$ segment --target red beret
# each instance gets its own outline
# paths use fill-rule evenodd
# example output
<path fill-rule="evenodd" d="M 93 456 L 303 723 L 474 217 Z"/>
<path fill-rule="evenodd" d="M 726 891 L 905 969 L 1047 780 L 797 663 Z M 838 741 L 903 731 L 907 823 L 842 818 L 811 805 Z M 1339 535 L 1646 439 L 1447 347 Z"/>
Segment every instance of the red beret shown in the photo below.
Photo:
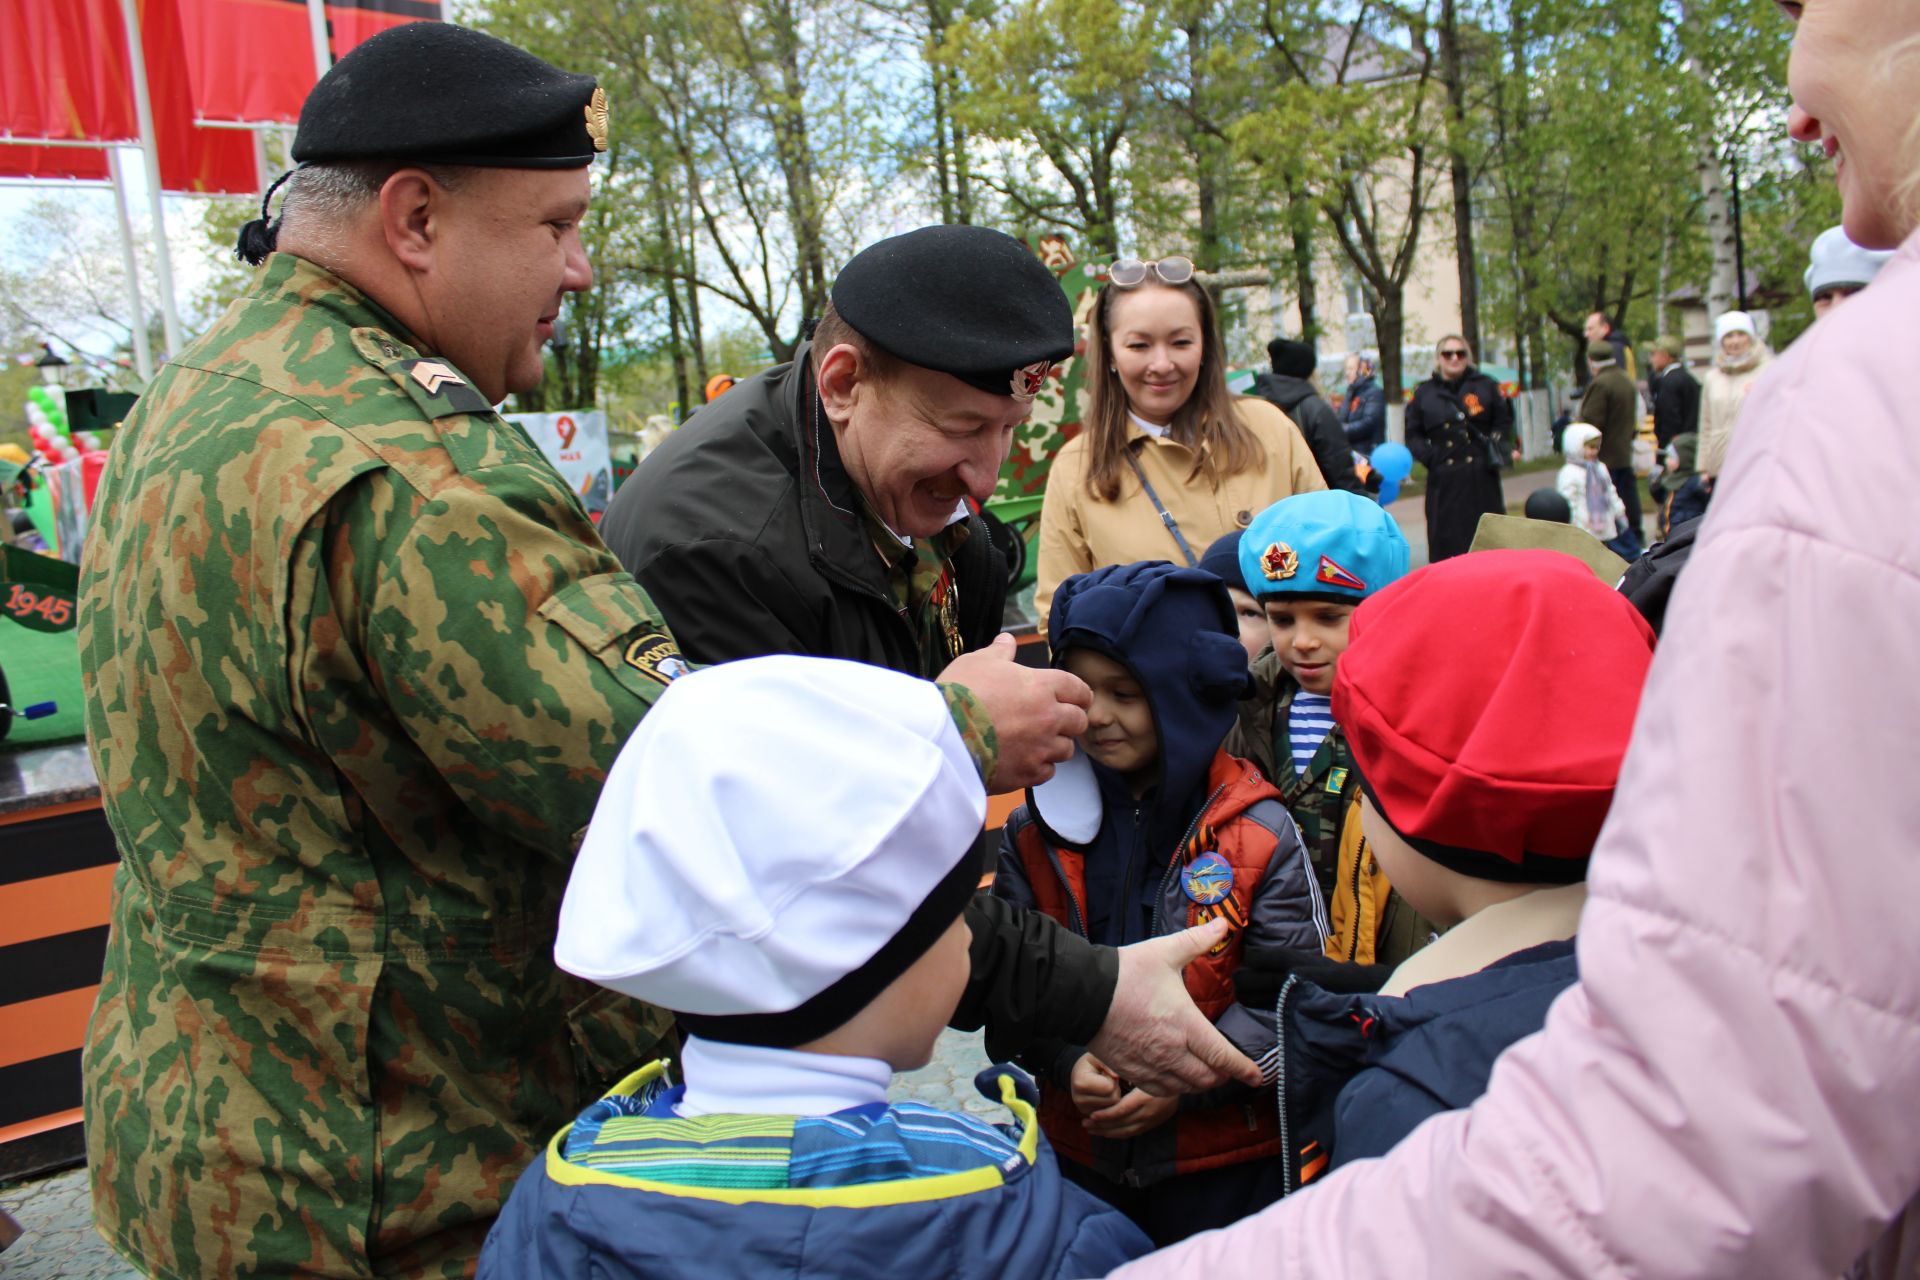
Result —
<path fill-rule="evenodd" d="M 1611 801 L 1652 653 L 1655 635 L 1637 611 L 1575 558 L 1551 550 L 1504 550 L 1466 554 L 1420 570 L 1361 603 L 1351 619 L 1350 646 L 1340 657 L 1331 701 L 1369 795 L 1386 820 L 1417 850 L 1457 871 L 1487 879 L 1551 883 L 1580 880 Z"/>

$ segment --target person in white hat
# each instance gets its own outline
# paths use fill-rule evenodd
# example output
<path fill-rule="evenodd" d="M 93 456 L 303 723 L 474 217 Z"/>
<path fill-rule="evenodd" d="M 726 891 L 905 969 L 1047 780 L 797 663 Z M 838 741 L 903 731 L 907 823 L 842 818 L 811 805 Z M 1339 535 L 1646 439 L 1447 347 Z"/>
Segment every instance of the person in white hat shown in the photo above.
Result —
<path fill-rule="evenodd" d="M 1715 363 L 1703 378 L 1697 465 L 1699 473 L 1709 485 L 1721 469 L 1740 407 L 1752 385 L 1772 360 L 1772 352 L 1758 336 L 1753 318 L 1745 311 L 1728 311 L 1719 316 L 1714 325 Z"/>
<path fill-rule="evenodd" d="M 1844 300 L 1865 288 L 1893 256 L 1893 251 L 1863 249 L 1850 239 L 1842 226 L 1833 226 L 1822 232 L 1813 242 L 1810 251 L 1810 264 L 1805 274 L 1805 282 L 1810 294 L 1816 319 L 1820 318 Z"/>
<path fill-rule="evenodd" d="M 961 916 L 978 879 L 972 851 L 985 814 L 985 789 L 938 686 L 867 663 L 780 655 L 739 661 L 684 675 L 669 688 L 617 757 L 572 872 L 561 911 L 554 958 L 565 971 L 674 1012 L 685 1035 L 678 1086 L 660 1061 L 635 1072 L 560 1133 L 516 1188 L 480 1259 L 481 1277 L 579 1276 L 1081 1276 L 1099 1274 L 1151 1249 L 1147 1238 L 1116 1211 L 1063 1180 L 1035 1119 L 1033 1083 L 1003 1067 L 981 1075 L 981 1091 L 1013 1111 L 1012 1126 L 886 1097 L 893 1072 L 924 1067 L 969 978 L 969 931 Z"/>

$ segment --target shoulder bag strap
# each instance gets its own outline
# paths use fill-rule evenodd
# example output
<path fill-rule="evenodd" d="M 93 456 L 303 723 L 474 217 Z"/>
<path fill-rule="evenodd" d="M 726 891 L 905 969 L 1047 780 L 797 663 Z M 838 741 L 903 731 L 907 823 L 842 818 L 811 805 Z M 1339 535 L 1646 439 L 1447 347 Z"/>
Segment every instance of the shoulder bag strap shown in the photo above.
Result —
<path fill-rule="evenodd" d="M 1197 567 L 1198 560 L 1179 528 L 1175 519 L 1162 503 L 1131 450 L 1124 450 L 1127 460 L 1135 472 L 1147 496 L 1184 556 L 1188 567 Z"/>

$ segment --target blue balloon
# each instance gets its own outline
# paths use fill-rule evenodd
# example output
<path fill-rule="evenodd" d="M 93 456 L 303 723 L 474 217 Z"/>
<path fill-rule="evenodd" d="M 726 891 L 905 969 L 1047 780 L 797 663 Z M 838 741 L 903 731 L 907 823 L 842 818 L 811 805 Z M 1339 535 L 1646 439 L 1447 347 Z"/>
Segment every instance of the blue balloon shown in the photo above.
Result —
<path fill-rule="evenodd" d="M 1375 446 L 1370 458 L 1370 464 L 1381 477 L 1381 487 L 1377 498 L 1383 506 L 1396 501 L 1401 486 L 1411 474 L 1413 466 L 1413 457 L 1405 445 L 1397 442 L 1388 441 Z"/>

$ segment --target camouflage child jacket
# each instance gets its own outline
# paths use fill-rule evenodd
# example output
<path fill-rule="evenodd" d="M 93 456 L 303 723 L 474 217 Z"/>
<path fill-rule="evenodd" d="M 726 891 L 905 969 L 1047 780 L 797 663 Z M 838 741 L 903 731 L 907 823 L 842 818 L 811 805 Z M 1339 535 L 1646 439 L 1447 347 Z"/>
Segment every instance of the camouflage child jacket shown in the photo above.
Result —
<path fill-rule="evenodd" d="M 679 663 L 672 639 L 642 590 L 605 549 L 572 493 L 529 441 L 442 359 L 422 358 L 398 323 L 346 282 L 282 253 L 211 331 L 166 365 L 118 435 L 83 561 L 79 620 L 89 744 L 120 853 L 103 979 L 86 1049 L 86 1121 L 96 1221 L 119 1249 L 156 1276 L 465 1274 L 518 1174 L 537 1150 L 661 1035 L 665 1015 L 560 974 L 551 949 L 574 834 L 589 819 L 606 766 Z"/>

